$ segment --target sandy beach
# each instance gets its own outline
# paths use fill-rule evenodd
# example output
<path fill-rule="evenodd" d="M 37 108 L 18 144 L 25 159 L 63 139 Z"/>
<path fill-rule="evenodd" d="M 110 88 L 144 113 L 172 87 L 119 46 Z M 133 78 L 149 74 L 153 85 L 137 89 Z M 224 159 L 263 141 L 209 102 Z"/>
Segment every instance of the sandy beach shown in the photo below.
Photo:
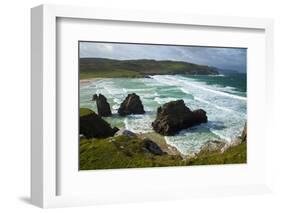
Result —
<path fill-rule="evenodd" d="M 85 86 L 89 84 L 102 79 L 103 78 L 90 78 L 88 79 L 80 79 L 80 81 L 79 79 L 80 85 Z"/>

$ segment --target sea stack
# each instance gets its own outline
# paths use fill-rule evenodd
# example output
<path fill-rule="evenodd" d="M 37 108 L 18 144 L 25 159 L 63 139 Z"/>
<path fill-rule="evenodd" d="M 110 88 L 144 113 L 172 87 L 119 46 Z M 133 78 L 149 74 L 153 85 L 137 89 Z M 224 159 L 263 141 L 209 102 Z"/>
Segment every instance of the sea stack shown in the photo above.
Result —
<path fill-rule="evenodd" d="M 143 114 L 145 113 L 144 108 L 139 96 L 134 93 L 130 94 L 129 93 L 125 100 L 121 103 L 119 110 L 118 108 L 118 113 L 120 116 L 124 116 L 132 114 Z"/>
<path fill-rule="evenodd" d="M 160 134 L 169 136 L 174 135 L 181 130 L 203 123 L 207 123 L 207 118 L 206 113 L 204 110 L 200 109 L 193 111 L 191 111 L 187 106 L 186 108 L 185 104 L 183 100 L 179 100 L 175 101 L 172 101 L 165 104 L 157 109 L 157 114 L 156 118 L 154 122 L 152 122 L 152 126 L 155 131 Z"/>
<path fill-rule="evenodd" d="M 106 97 L 104 95 L 100 94 L 99 95 L 95 94 L 92 99 L 94 101 L 96 101 L 97 108 L 98 114 L 99 116 L 106 117 L 111 116 L 112 114 L 109 103 L 107 101 Z"/>

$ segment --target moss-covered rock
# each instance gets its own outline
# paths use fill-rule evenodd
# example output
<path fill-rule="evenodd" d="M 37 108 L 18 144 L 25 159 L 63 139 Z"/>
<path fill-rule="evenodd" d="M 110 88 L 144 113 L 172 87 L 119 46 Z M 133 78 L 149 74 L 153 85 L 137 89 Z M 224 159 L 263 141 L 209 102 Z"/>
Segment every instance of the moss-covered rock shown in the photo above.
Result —
<path fill-rule="evenodd" d="M 93 111 L 89 109 L 85 108 L 80 108 L 80 134 L 86 137 L 87 138 L 104 138 L 112 136 L 118 131 L 118 128 L 112 128 L 109 123 L 108 123 Z"/>

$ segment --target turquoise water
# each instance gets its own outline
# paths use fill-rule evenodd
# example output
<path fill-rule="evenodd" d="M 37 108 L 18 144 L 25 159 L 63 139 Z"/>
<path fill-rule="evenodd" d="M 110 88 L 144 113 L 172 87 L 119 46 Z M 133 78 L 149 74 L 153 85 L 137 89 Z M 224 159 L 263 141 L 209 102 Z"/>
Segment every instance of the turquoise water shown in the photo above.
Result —
<path fill-rule="evenodd" d="M 156 75 L 149 78 L 137 78 L 131 79 L 125 78 L 103 79 L 91 81 L 90 83 L 80 85 L 80 107 L 87 107 L 96 110 L 96 103 L 91 101 L 92 95 L 96 93 L 101 93 L 106 96 L 111 106 L 113 112 L 113 116 L 105 119 L 112 124 L 112 126 L 122 127 L 138 133 L 145 132 L 152 132 L 151 122 L 155 119 L 157 108 L 163 104 L 172 100 L 183 99 L 187 107 L 193 110 L 200 108 L 204 109 L 207 113 L 208 119 L 208 123 L 197 126 L 180 132 L 175 136 L 166 136 L 166 142 L 176 147 L 184 154 L 191 154 L 199 151 L 200 148 L 206 141 L 216 139 L 223 139 L 229 142 L 235 137 L 241 134 L 246 118 L 246 109 L 247 105 L 246 92 L 246 74 L 233 74 L 231 75 L 207 76 L 191 76 L 169 75 Z M 128 94 L 134 92 L 140 96 L 147 114 L 141 115 L 133 115 L 125 117 L 120 117 L 116 114 L 120 104 Z"/>

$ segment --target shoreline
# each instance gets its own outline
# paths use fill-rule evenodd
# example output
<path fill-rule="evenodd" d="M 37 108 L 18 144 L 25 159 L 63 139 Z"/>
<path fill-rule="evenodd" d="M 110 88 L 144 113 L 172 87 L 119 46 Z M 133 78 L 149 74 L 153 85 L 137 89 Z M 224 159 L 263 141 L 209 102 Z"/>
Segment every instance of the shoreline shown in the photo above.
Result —
<path fill-rule="evenodd" d="M 152 132 L 142 133 L 135 133 L 137 134 L 139 138 L 143 138 L 145 136 L 150 139 L 156 142 L 159 146 L 163 148 L 165 152 L 166 152 L 170 155 L 179 155 L 183 157 L 185 159 L 190 159 L 196 157 L 197 154 L 201 152 L 202 147 L 197 151 L 195 151 L 189 154 L 185 154 L 178 149 L 177 147 L 173 145 L 168 143 L 165 138 L 165 137 L 160 135 L 161 138 L 162 136 L 162 138 L 159 142 L 159 135 L 158 138 L 154 136 L 158 134 L 158 133 L 151 131 Z M 100 78 L 102 77 L 99 77 L 95 78 L 79 79 L 80 85 L 86 86 L 90 84 L 91 83 L 96 82 L 100 80 L 107 79 L 111 79 L 106 77 Z M 232 147 L 232 144 L 235 143 L 236 139 L 240 136 L 235 136 L 235 138 L 229 141 L 221 137 L 215 141 L 218 141 L 222 143 L 224 143 L 230 147 Z M 214 140 L 210 139 L 207 142 L 206 140 L 202 146 Z M 123 78 L 125 77 L 121 77 L 119 78 Z M 141 77 L 144 78 L 146 77 Z"/>
<path fill-rule="evenodd" d="M 165 73 L 163 74 L 159 73 L 157 74 L 150 74 L 139 76 L 131 76 L 123 75 L 125 76 L 119 75 L 121 76 L 105 77 L 106 76 L 102 77 L 95 77 L 85 78 L 81 78 L 81 75 L 79 78 L 80 83 L 82 81 L 91 81 L 97 79 L 105 79 L 124 78 L 150 78 L 150 76 L 165 75 L 178 75 L 195 76 L 226 76 L 223 74 L 175 74 Z"/>
<path fill-rule="evenodd" d="M 202 155 L 211 154 L 215 152 L 217 152 L 223 155 L 223 154 L 229 150 L 229 149 L 234 148 L 239 146 L 247 141 L 247 137 L 245 134 L 247 135 L 247 129 L 246 124 L 240 135 L 236 135 L 231 141 L 227 141 L 222 138 L 221 138 L 214 140 L 208 140 L 204 143 L 202 145 L 198 151 L 190 154 L 185 154 L 178 149 L 177 147 L 170 144 L 166 141 L 165 136 L 161 135 L 160 134 L 155 132 L 139 133 L 134 133 L 136 134 L 138 138 L 143 139 L 147 138 L 151 140 L 157 144 L 161 149 L 169 155 L 172 156 L 179 156 L 184 160 L 190 161 L 195 160 Z M 246 138 L 243 139 L 243 137 L 246 137 Z"/>
<path fill-rule="evenodd" d="M 230 141 L 228 141 L 220 137 L 219 139 L 210 139 L 206 141 L 201 146 L 197 152 L 194 152 L 190 154 L 185 154 L 178 148 L 177 147 L 170 144 L 166 141 L 165 136 L 162 135 L 156 132 L 152 132 L 144 133 L 137 134 L 139 138 L 145 139 L 143 138 L 146 137 L 150 139 L 156 143 L 165 152 L 169 155 L 177 155 L 181 156 L 184 160 L 193 160 L 197 158 L 198 156 L 206 154 L 210 154 L 216 152 L 223 154 L 229 150 L 229 149 L 237 147 L 244 143 L 247 143 L 247 119 L 244 124 L 244 128 L 242 130 L 239 135 L 235 135 Z"/>
<path fill-rule="evenodd" d="M 211 150 L 207 150 L 207 152 L 203 153 L 204 156 L 209 155 L 214 153 L 212 152 L 217 152 L 217 154 L 223 156 L 223 153 L 227 152 L 227 150 L 233 147 L 240 146 L 241 142 L 242 141 L 238 142 L 240 137 L 241 136 L 235 135 L 235 138 L 227 142 L 222 138 L 220 137 L 219 139 L 215 140 L 210 139 L 205 141 L 200 148 L 193 151 L 189 154 L 184 154 L 184 152 L 181 152 L 177 147 L 172 145 L 167 142 L 164 136 L 160 135 L 157 136 L 157 133 L 153 132 L 150 132 L 146 133 L 135 133 L 139 139 L 144 139 L 145 137 L 150 139 L 158 145 L 165 152 L 169 155 L 172 156 L 181 156 L 183 161 L 192 161 L 202 157 L 202 151 L 204 145 L 211 144 L 212 147 L 212 143 L 225 144 L 221 147 L 217 146 L 216 148 Z M 101 80 L 108 79 L 114 79 L 116 78 L 98 77 L 96 78 L 79 79 L 80 85 L 85 86 L 92 84 Z M 127 78 L 125 77 L 117 77 L 120 78 Z M 147 78 L 145 77 L 141 77 L 142 79 Z"/>
<path fill-rule="evenodd" d="M 79 155 L 79 164 L 83 170 L 104 169 L 131 168 L 157 167 L 180 166 L 207 165 L 247 163 L 247 127 L 245 123 L 243 132 L 230 143 L 226 143 L 220 140 L 212 141 L 207 141 L 200 149 L 200 151 L 192 156 L 191 155 L 187 156 L 183 154 L 175 147 L 167 143 L 164 136 L 154 132 L 142 133 L 135 133 L 115 134 L 112 136 L 104 138 L 80 138 Z M 80 112 L 80 118 L 86 115 Z M 89 157 L 90 158 L 95 160 L 88 161 Z"/>
<path fill-rule="evenodd" d="M 80 86 L 85 86 L 90 84 L 91 83 L 104 79 L 105 78 L 90 78 L 88 79 L 79 79 L 79 82 Z"/>
<path fill-rule="evenodd" d="M 151 140 L 152 137 L 147 137 L 146 133 L 133 136 L 127 136 L 123 135 L 115 136 L 103 139 L 80 139 L 79 153 L 79 163 L 81 170 L 112 169 L 159 167 L 184 166 L 216 165 L 225 164 L 243 164 L 247 163 L 247 140 L 243 140 L 243 135 L 234 143 L 228 145 L 224 144 L 226 148 L 218 146 L 214 148 L 212 144 L 203 150 L 193 156 L 184 156 L 176 149 L 168 145 L 167 143 L 160 140 L 153 140 L 152 142 L 158 145 L 161 150 L 162 154 L 159 154 L 149 151 L 143 149 L 142 141 L 146 138 Z M 95 161 L 88 161 L 89 157 L 93 158 Z M 213 144 L 221 143 L 217 141 L 212 141 Z"/>

